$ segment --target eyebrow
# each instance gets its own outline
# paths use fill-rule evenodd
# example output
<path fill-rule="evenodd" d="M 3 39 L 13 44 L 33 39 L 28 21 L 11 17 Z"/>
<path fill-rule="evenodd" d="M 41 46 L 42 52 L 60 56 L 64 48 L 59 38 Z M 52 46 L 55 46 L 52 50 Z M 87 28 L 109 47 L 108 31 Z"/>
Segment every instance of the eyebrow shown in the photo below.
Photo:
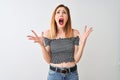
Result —
<path fill-rule="evenodd" d="M 63 11 L 68 12 L 66 10 L 61 10 Z M 60 9 L 56 11 L 61 11 Z"/>

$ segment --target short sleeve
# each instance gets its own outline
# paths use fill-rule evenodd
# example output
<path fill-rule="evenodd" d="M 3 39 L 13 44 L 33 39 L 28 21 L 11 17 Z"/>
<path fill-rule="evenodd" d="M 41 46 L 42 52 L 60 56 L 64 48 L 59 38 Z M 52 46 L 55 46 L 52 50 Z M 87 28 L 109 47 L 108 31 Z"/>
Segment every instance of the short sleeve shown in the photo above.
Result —
<path fill-rule="evenodd" d="M 44 45 L 46 46 L 50 46 L 51 39 L 49 39 L 45 37 L 44 38 Z"/>
<path fill-rule="evenodd" d="M 74 41 L 74 45 L 79 45 L 79 37 L 77 37 L 79 36 L 75 37 Z"/>

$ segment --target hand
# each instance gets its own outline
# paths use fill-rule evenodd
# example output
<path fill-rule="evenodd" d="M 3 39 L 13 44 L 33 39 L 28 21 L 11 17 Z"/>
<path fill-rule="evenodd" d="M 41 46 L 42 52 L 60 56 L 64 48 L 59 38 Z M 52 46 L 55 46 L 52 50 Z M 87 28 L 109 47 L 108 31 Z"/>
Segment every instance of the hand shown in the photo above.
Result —
<path fill-rule="evenodd" d="M 83 35 L 79 35 L 80 41 L 82 42 L 86 42 L 87 39 L 90 34 L 93 30 L 91 26 L 88 30 L 86 25 L 85 27 L 84 27 L 84 31 Z"/>
<path fill-rule="evenodd" d="M 27 36 L 29 40 L 32 40 L 36 43 L 38 43 L 42 46 L 44 46 L 44 42 L 43 39 L 44 41 L 43 36 L 44 33 L 42 32 L 41 36 L 39 37 L 34 30 L 31 30 L 34 35 L 34 36 L 29 35 Z"/>

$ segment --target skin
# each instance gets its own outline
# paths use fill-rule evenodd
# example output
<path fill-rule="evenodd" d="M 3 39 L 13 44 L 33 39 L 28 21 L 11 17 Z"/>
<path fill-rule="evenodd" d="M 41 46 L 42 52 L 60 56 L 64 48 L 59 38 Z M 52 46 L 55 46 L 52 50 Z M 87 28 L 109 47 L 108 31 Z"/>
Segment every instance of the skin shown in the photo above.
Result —
<path fill-rule="evenodd" d="M 33 32 L 34 36 L 30 35 L 27 36 L 29 40 L 33 40 L 34 42 L 39 44 L 41 48 L 43 56 L 43 57 L 47 63 L 53 65 L 53 66 L 62 67 L 71 67 L 78 63 L 80 60 L 82 56 L 85 45 L 88 37 L 93 30 L 92 31 L 92 27 L 91 27 L 88 29 L 86 25 L 84 28 L 84 32 L 83 34 L 79 34 L 81 33 L 77 30 L 73 29 L 74 37 L 79 36 L 80 39 L 79 46 L 75 46 L 77 45 L 73 46 L 75 47 L 74 56 L 75 62 L 71 62 L 56 64 L 50 63 L 50 58 L 51 60 L 50 55 L 50 46 L 45 47 L 44 44 L 44 38 L 42 37 L 46 37 L 49 38 L 49 30 L 48 30 L 45 32 L 44 33 L 42 32 L 41 36 L 38 36 L 36 32 L 33 30 L 32 29 L 32 34 Z M 64 31 L 65 25 L 68 19 L 68 16 L 66 11 L 64 7 L 59 7 L 56 12 L 55 18 L 56 24 L 57 22 L 57 26 L 58 32 L 56 38 L 61 38 L 59 37 L 65 38 L 65 33 Z M 62 18 L 64 19 L 64 21 L 63 25 L 60 25 L 59 23 L 59 19 Z"/>
<path fill-rule="evenodd" d="M 55 19 L 56 22 L 59 29 L 61 28 L 64 29 L 66 23 L 68 19 L 68 17 L 67 12 L 64 7 L 59 7 L 56 12 Z M 61 19 L 61 17 L 64 21 L 63 25 L 60 25 L 59 23 L 59 19 Z"/>

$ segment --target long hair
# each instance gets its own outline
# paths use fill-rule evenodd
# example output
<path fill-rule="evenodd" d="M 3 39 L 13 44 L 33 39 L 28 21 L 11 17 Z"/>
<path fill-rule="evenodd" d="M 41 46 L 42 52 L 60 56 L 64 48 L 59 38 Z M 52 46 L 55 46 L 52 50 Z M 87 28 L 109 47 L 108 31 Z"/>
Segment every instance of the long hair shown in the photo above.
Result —
<path fill-rule="evenodd" d="M 68 21 L 66 22 L 65 29 L 65 37 L 68 38 L 72 37 L 73 35 L 71 22 L 70 11 L 68 7 L 63 5 L 64 4 L 61 4 L 57 6 L 54 11 L 52 15 L 51 24 L 50 30 L 50 34 L 51 38 L 55 38 L 57 35 L 58 30 L 57 29 L 57 24 L 55 20 L 55 18 L 56 10 L 60 7 L 64 7 L 66 9 L 68 16 Z"/>

